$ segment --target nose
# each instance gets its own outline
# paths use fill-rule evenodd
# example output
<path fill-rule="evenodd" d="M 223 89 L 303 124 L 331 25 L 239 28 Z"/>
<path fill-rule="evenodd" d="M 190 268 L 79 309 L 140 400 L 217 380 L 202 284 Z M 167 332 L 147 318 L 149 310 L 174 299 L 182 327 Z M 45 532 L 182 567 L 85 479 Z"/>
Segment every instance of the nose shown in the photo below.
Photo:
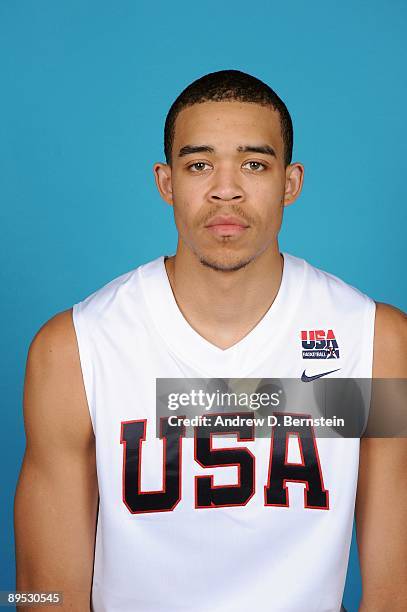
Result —
<path fill-rule="evenodd" d="M 209 198 L 212 202 L 227 201 L 240 201 L 243 197 L 244 194 L 237 175 L 236 174 L 236 170 L 231 167 L 225 167 L 223 168 L 218 168 L 213 175 L 213 182 L 209 194 Z"/>

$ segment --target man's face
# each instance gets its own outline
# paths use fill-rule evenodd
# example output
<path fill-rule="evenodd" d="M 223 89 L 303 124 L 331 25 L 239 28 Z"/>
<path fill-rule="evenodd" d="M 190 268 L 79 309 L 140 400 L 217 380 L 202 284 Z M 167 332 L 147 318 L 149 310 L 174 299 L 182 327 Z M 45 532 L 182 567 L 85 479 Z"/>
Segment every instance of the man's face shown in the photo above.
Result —
<path fill-rule="evenodd" d="M 157 178 L 160 190 L 168 202 L 173 205 L 175 220 L 181 242 L 180 247 L 192 250 L 201 262 L 215 269 L 236 270 L 253 260 L 271 246 L 276 245 L 276 240 L 281 224 L 284 205 L 293 201 L 298 193 L 291 197 L 290 167 L 286 170 L 284 162 L 284 149 L 279 114 L 271 108 L 256 104 L 224 101 L 199 103 L 181 110 L 176 120 L 171 169 L 166 165 L 166 182 Z"/>

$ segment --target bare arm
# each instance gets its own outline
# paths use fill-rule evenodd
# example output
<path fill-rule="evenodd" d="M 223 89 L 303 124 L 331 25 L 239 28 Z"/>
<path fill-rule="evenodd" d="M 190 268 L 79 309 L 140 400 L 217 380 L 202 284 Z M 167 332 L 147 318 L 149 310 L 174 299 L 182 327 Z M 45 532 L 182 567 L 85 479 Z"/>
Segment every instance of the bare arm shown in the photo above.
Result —
<path fill-rule="evenodd" d="M 95 442 L 84 389 L 76 339 L 70 310 L 57 315 L 44 325 L 33 340 L 28 353 L 24 394 L 24 416 L 27 444 L 16 492 L 14 509 L 16 551 L 17 591 L 63 591 L 64 605 L 57 609 L 83 612 L 90 609 L 90 603 L 98 497 L 95 458 Z M 21 612 L 40 608 L 18 607 Z"/>
<path fill-rule="evenodd" d="M 407 485 L 406 481 L 407 467 L 407 441 L 405 437 L 396 438 L 362 438 L 361 443 L 360 463 L 356 511 L 357 538 L 362 578 L 363 593 L 360 612 L 399 612 L 407 610 Z M 401 311 L 384 304 L 377 304 L 375 328 L 373 378 L 407 378 L 407 318 Z"/>

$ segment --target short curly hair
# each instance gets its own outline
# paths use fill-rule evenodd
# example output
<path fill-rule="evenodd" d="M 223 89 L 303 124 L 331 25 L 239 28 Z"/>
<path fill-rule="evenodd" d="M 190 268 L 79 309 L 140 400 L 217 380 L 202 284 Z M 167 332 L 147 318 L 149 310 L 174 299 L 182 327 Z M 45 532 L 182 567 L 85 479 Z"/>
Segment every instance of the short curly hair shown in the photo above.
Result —
<path fill-rule="evenodd" d="M 230 101 L 249 102 L 271 107 L 280 114 L 281 131 L 284 144 L 284 160 L 286 166 L 291 164 L 293 144 L 293 127 L 291 117 L 285 104 L 275 92 L 264 82 L 253 76 L 238 70 L 222 70 L 204 75 L 187 86 L 176 99 L 171 106 L 166 118 L 164 132 L 164 151 L 167 164 L 171 164 L 176 119 L 181 110 L 192 105 L 210 101 Z"/>

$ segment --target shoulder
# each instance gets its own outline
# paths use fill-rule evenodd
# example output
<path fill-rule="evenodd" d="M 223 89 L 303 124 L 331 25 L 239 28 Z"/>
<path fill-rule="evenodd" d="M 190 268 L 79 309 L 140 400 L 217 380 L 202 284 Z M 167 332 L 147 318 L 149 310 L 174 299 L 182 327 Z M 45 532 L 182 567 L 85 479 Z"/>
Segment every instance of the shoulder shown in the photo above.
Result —
<path fill-rule="evenodd" d="M 322 308 L 337 312 L 353 319 L 356 315 L 359 316 L 365 314 L 366 308 L 370 314 L 374 309 L 374 304 L 373 300 L 359 289 L 338 276 L 334 274 L 315 266 L 308 261 L 290 257 L 291 261 L 294 260 L 298 269 L 300 260 L 303 265 L 305 284 L 305 288 L 308 300 L 314 299 L 315 303 Z"/>
<path fill-rule="evenodd" d="M 149 261 L 134 268 L 116 277 L 94 291 L 73 306 L 73 321 L 75 326 L 79 318 L 84 314 L 86 318 L 87 323 L 92 325 L 93 321 L 99 321 L 104 318 L 109 318 L 110 315 L 121 311 L 131 301 L 133 309 L 143 304 L 142 296 L 143 292 L 142 289 L 144 277 L 151 275 L 155 278 L 160 270 L 163 257 L 161 256 L 153 260 Z"/>
<path fill-rule="evenodd" d="M 121 298 L 137 281 L 139 267 L 116 277 L 86 296 L 83 300 L 74 305 L 73 311 L 74 323 L 77 310 L 85 311 L 96 316 Z"/>
<path fill-rule="evenodd" d="M 376 303 L 376 311 L 374 337 L 373 377 L 377 378 L 398 377 L 402 378 L 407 377 L 407 316 L 404 312 L 393 306 L 383 303 Z"/>
<path fill-rule="evenodd" d="M 27 441 L 27 445 L 39 452 L 49 452 L 50 441 L 47 437 L 47 451 L 42 440 L 45 422 L 49 431 L 53 432 L 52 437 L 53 441 L 64 447 L 87 448 L 93 434 L 83 381 L 78 348 L 72 317 L 72 308 L 57 314 L 46 322 L 35 335 L 29 347 L 26 368 L 24 390 L 24 417 Z"/>
<path fill-rule="evenodd" d="M 77 349 L 76 337 L 73 325 L 72 316 L 72 308 L 55 315 L 44 324 L 42 326 L 35 335 L 30 345 L 28 353 L 28 358 L 30 362 L 34 362 L 39 367 L 48 367 L 58 363 L 67 363 L 76 357 Z"/>
<path fill-rule="evenodd" d="M 42 326 L 35 335 L 28 349 L 25 386 L 32 394 L 45 396 L 59 389 L 61 392 L 76 389 L 80 390 L 82 383 L 82 378 L 78 346 L 72 316 L 72 308 L 55 315 Z"/>

